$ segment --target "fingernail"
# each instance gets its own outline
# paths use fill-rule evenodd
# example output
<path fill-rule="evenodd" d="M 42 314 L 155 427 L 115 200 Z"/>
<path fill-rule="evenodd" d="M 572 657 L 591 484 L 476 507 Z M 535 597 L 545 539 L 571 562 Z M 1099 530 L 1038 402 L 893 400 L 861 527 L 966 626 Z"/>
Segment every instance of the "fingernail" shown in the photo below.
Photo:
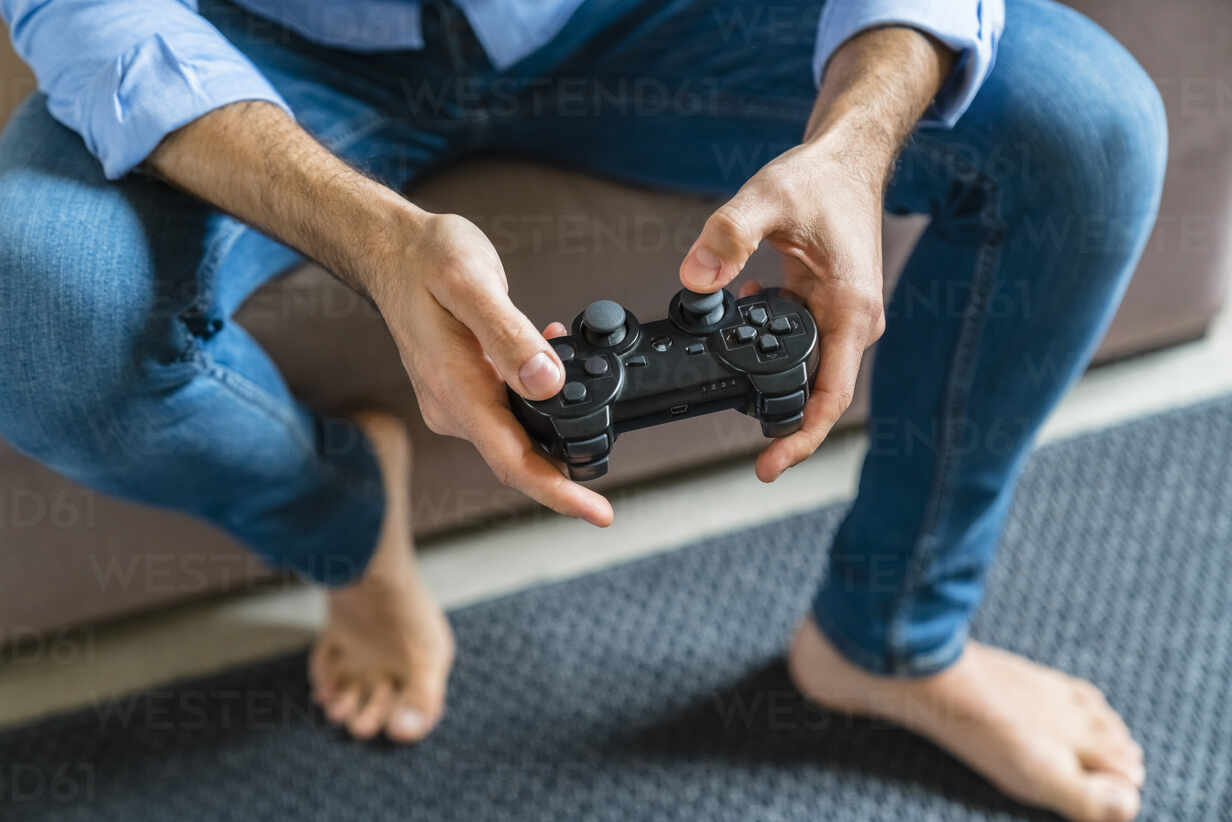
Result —
<path fill-rule="evenodd" d="M 544 352 L 539 352 L 526 361 L 519 371 L 519 378 L 528 391 L 535 395 L 554 392 L 560 377 L 559 369 L 553 360 Z"/>
<path fill-rule="evenodd" d="M 1136 764 L 1131 770 L 1131 776 L 1136 785 L 1142 785 L 1145 780 L 1146 773 L 1145 772 L 1145 767 L 1141 764 Z"/>
<path fill-rule="evenodd" d="M 718 277 L 722 261 L 712 252 L 703 246 L 697 246 L 689 256 L 686 262 L 684 272 L 685 278 L 690 285 L 700 288 L 705 288 L 714 284 Z"/>
<path fill-rule="evenodd" d="M 418 711 L 410 708 L 404 708 L 398 712 L 393 721 L 395 731 L 399 733 L 413 736 L 419 734 L 424 730 L 426 723 L 424 716 Z"/>

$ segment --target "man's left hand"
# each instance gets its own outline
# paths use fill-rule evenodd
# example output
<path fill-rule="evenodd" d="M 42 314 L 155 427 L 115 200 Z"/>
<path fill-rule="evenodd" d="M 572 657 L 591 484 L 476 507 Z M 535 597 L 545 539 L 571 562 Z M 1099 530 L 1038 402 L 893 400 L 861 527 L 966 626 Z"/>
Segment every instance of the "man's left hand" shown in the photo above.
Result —
<path fill-rule="evenodd" d="M 862 355 L 884 331 L 881 251 L 883 163 L 859 163 L 859 152 L 848 152 L 824 139 L 793 148 L 766 165 L 710 217 L 682 263 L 680 273 L 682 284 L 694 291 L 711 292 L 732 282 L 764 239 L 783 255 L 786 287 L 804 301 L 817 321 L 822 355 L 813 389 L 805 409 L 802 429 L 769 445 L 757 460 L 756 471 L 762 481 L 769 482 L 813 453 L 851 402 Z M 741 294 L 759 291 L 758 283 L 746 283 Z"/>

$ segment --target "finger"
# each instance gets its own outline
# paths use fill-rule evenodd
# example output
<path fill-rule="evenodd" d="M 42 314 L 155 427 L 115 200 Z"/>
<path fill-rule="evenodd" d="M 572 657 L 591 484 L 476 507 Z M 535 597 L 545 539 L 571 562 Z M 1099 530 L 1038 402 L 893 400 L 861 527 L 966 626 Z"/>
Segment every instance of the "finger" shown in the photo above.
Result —
<path fill-rule="evenodd" d="M 739 299 L 756 294 L 762 291 L 763 287 L 760 281 L 754 280 L 747 280 L 740 288 L 738 293 Z"/>
<path fill-rule="evenodd" d="M 562 388 L 564 373 L 559 358 L 547 341 L 523 313 L 519 311 L 500 287 L 468 283 L 465 288 L 442 288 L 442 305 L 478 339 L 483 351 L 496 367 L 503 381 L 522 396 L 532 400 L 548 399 Z"/>
<path fill-rule="evenodd" d="M 551 464 L 546 455 L 531 440 L 506 406 L 493 403 L 480 406 L 465 422 L 467 436 L 502 483 L 518 490 L 540 503 L 562 514 L 583 519 L 599 527 L 611 525 L 613 513 L 610 503 L 601 495 L 570 480 Z"/>
<path fill-rule="evenodd" d="M 680 277 L 684 287 L 701 292 L 712 292 L 727 285 L 740 273 L 749 258 L 777 222 L 777 212 L 770 200 L 756 194 L 747 184 L 735 196 L 711 215 L 681 264 Z"/>
<path fill-rule="evenodd" d="M 569 333 L 563 323 L 557 322 L 551 322 L 543 329 L 543 336 L 547 339 L 553 339 L 559 337 L 565 336 Z"/>
<path fill-rule="evenodd" d="M 756 469 L 758 477 L 764 482 L 772 482 L 787 469 L 811 455 L 826 437 L 838 419 L 850 404 L 865 346 L 853 326 L 843 326 L 821 338 L 822 355 L 813 389 L 804 409 L 804 423 L 800 430 L 784 438 L 775 440 L 758 458 Z"/>

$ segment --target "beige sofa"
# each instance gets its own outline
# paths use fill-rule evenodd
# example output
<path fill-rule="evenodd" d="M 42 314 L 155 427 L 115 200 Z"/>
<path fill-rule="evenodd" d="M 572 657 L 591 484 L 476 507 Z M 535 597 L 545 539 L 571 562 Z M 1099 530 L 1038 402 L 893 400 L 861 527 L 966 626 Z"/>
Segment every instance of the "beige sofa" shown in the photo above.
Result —
<path fill-rule="evenodd" d="M 1117 357 L 1199 336 L 1219 307 L 1232 261 L 1227 238 L 1232 206 L 1232 5 L 1225 0 L 1191 0 L 1163 5 L 1153 0 L 1084 0 L 1075 4 L 1127 43 L 1158 83 L 1168 104 L 1172 139 L 1169 174 L 1159 226 L 1099 357 Z M 240 584 L 268 573 L 221 533 L 199 521 L 110 499 L 62 479 L 0 444 L 0 642 Z M 676 287 L 675 267 L 714 203 L 615 185 L 550 169 L 487 160 L 472 162 L 419 188 L 413 195 L 428 208 L 463 213 L 488 230 L 502 253 L 516 302 L 537 322 L 565 320 L 598 295 L 619 299 L 641 317 L 659 316 Z M 416 530 L 422 534 L 526 509 L 527 501 L 496 483 L 467 443 L 434 436 L 423 425 L 389 337 L 371 310 L 320 270 L 307 265 L 269 285 L 245 304 L 239 319 L 268 347 L 298 392 L 324 409 L 372 401 L 403 410 L 412 428 L 417 457 L 413 496 Z M 757 422 L 729 412 L 623 437 L 605 488 L 749 452 L 762 442 Z M 34 87 L 24 68 L 8 53 L 0 61 L 5 112 Z M 894 222 L 887 233 L 887 272 L 892 275 L 909 249 L 920 222 Z M 845 421 L 857 424 L 865 411 L 862 394 Z M 758 256 L 753 265 L 773 277 L 773 260 Z"/>

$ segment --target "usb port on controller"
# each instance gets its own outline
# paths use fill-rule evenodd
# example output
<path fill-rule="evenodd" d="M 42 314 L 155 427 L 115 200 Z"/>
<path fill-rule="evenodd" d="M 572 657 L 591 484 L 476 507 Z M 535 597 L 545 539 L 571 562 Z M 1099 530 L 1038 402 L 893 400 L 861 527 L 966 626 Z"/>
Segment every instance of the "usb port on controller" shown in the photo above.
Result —
<path fill-rule="evenodd" d="M 672 406 L 669 410 L 670 416 L 680 416 L 686 413 L 688 409 L 688 403 L 682 403 Z"/>

